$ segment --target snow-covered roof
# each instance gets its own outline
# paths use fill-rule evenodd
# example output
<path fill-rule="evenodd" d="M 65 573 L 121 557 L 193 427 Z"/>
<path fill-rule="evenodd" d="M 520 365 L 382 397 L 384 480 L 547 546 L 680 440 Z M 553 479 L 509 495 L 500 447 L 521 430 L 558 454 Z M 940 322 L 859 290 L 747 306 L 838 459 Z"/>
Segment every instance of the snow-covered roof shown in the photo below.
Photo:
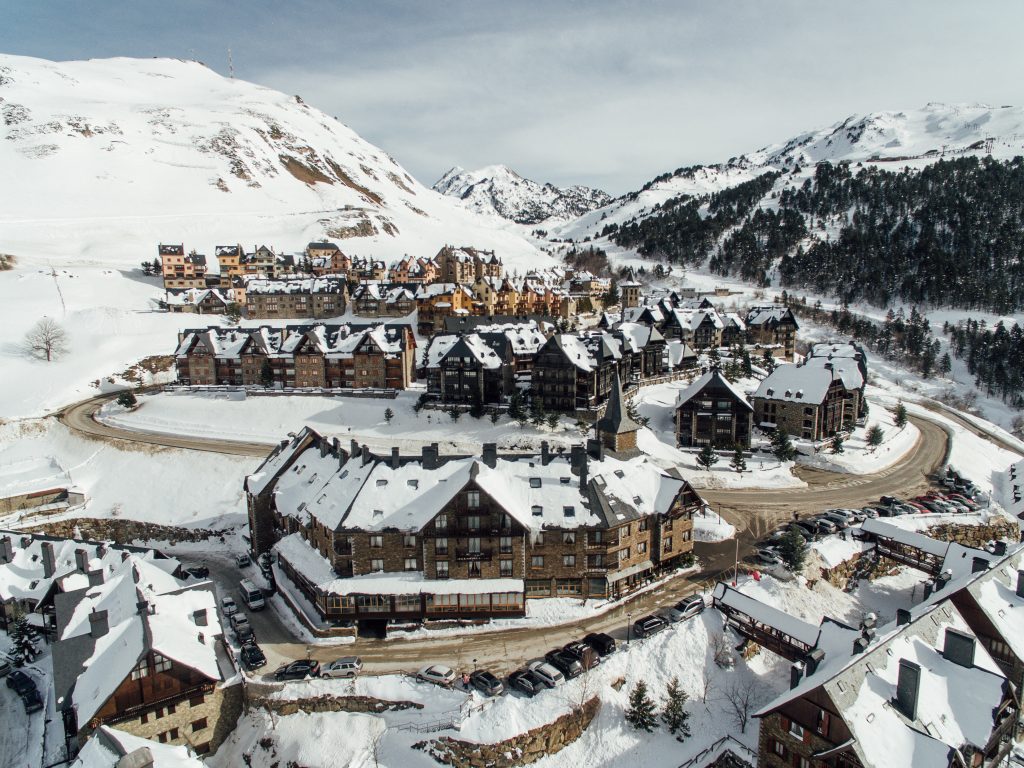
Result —
<path fill-rule="evenodd" d="M 204 764 L 187 746 L 177 746 L 155 742 L 102 724 L 84 746 L 71 764 L 71 768 L 118 768 L 121 758 L 145 749 L 152 762 L 138 763 L 149 768 L 203 768 Z"/>
<path fill-rule="evenodd" d="M 786 318 L 795 320 L 789 308 L 782 305 L 771 305 L 752 307 L 747 311 L 746 322 L 747 326 L 775 324 Z"/>
<path fill-rule="evenodd" d="M 817 367 L 828 370 L 829 368 L 840 378 L 845 388 L 849 391 L 861 389 L 865 383 L 862 373 L 855 360 L 848 358 L 831 359 L 826 357 L 808 357 L 805 362 L 805 366 Z"/>
<path fill-rule="evenodd" d="M 168 290 L 165 294 L 165 302 L 169 305 L 179 306 L 198 305 L 209 297 L 225 305 L 233 300 L 232 291 L 223 292 L 218 289 L 210 288 L 201 289 L 191 288 L 182 290 Z"/>
<path fill-rule="evenodd" d="M 667 351 L 669 364 L 670 368 L 677 368 L 683 365 L 685 361 L 697 359 L 697 353 L 689 345 L 682 341 L 677 339 L 669 339 L 667 345 Z"/>
<path fill-rule="evenodd" d="M 712 382 L 727 389 L 742 404 L 752 411 L 752 407 L 748 401 L 746 395 L 725 378 L 719 369 L 712 369 L 693 382 L 685 389 L 681 391 L 676 401 L 676 408 L 682 406 L 703 391 Z"/>
<path fill-rule="evenodd" d="M 824 400 L 833 380 L 832 372 L 816 366 L 798 366 L 794 364 L 784 364 L 779 366 L 761 382 L 753 397 L 774 400 L 812 404 L 821 404 Z"/>
<path fill-rule="evenodd" d="M 737 610 L 763 624 L 769 626 L 811 648 L 817 644 L 820 628 L 745 594 L 721 581 L 716 586 L 712 596 L 716 603 L 720 603 Z"/>
<path fill-rule="evenodd" d="M 225 327 L 212 326 L 205 329 L 190 329 L 183 331 L 175 356 L 186 357 L 194 344 L 202 343 L 216 358 L 229 359 L 238 358 L 251 340 L 251 351 L 273 356 L 291 356 L 305 340 L 312 343 L 317 351 L 335 359 L 350 358 L 361 343 L 369 339 L 387 354 L 400 354 L 406 347 L 408 325 L 398 324 L 312 323 L 314 324 L 290 325 L 283 329 L 261 326 L 257 328 Z"/>
<path fill-rule="evenodd" d="M 72 479 L 57 460 L 51 457 L 37 457 L 0 465 L 0 498 L 7 498 L 69 487 Z"/>
<path fill-rule="evenodd" d="M 841 343 L 833 342 L 821 342 L 810 345 L 809 357 L 814 358 L 832 358 L 857 359 L 863 358 L 864 354 L 862 349 L 852 342 Z"/>
<path fill-rule="evenodd" d="M 941 570 L 948 573 L 951 579 L 958 579 L 970 574 L 974 566 L 975 557 L 991 562 L 998 560 L 999 556 L 984 550 L 968 547 L 957 542 L 940 541 L 924 534 L 901 526 L 896 522 L 868 518 L 862 525 L 862 531 L 880 537 L 891 539 L 902 545 L 918 549 L 929 555 L 942 558 Z"/>
<path fill-rule="evenodd" d="M 339 277 L 326 277 L 278 279 L 256 278 L 250 278 L 245 281 L 247 295 L 328 294 L 341 294 L 346 288 L 346 279 Z"/>

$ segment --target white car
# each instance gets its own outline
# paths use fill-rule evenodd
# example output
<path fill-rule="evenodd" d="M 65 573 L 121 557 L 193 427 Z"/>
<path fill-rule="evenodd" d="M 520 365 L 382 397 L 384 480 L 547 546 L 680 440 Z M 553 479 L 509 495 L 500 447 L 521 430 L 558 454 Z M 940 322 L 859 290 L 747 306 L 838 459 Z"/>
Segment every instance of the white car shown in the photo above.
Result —
<path fill-rule="evenodd" d="M 454 670 L 448 667 L 441 665 L 433 665 L 422 668 L 418 671 L 415 676 L 418 681 L 428 682 L 445 687 L 450 687 L 454 684 L 456 676 Z"/>
<path fill-rule="evenodd" d="M 362 662 L 360 658 L 355 656 L 348 656 L 339 658 L 325 665 L 321 666 L 320 673 L 321 677 L 328 678 L 347 678 L 356 677 L 362 669 Z"/>
<path fill-rule="evenodd" d="M 559 685 L 562 685 L 565 681 L 564 675 L 552 665 L 543 661 L 535 661 L 528 665 L 528 669 L 532 671 L 550 688 L 554 688 Z"/>
<path fill-rule="evenodd" d="M 220 604 L 221 606 L 221 610 L 224 616 L 229 618 L 238 612 L 238 607 L 233 598 L 226 596 L 221 598 Z"/>

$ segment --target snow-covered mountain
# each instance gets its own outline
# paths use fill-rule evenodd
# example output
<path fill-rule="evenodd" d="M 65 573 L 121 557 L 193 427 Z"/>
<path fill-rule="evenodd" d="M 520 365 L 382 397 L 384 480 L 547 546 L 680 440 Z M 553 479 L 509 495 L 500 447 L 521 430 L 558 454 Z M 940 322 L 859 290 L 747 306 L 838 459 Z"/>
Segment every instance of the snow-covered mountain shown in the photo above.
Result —
<path fill-rule="evenodd" d="M 495 249 L 508 260 L 545 258 L 525 239 L 420 184 L 392 158 L 334 118 L 292 96 L 243 81 L 222 77 L 198 62 L 167 59 L 117 59 L 62 62 L 0 54 L 0 160 L 5 182 L 0 188 L 0 250 L 27 256 L 68 257 L 74 254 L 114 261 L 154 256 L 157 241 L 178 242 L 207 251 L 216 243 L 266 243 L 293 252 L 312 239 L 334 238 L 355 253 L 387 257 L 410 253 L 430 255 L 447 242 Z"/>
<path fill-rule="evenodd" d="M 799 183 L 821 161 L 875 163 L 884 168 L 922 167 L 939 159 L 975 155 L 990 155 L 1001 160 L 1024 154 L 1024 107 L 931 103 L 922 108 L 902 111 L 884 111 L 851 116 L 828 127 L 803 133 L 785 142 L 770 145 L 719 164 L 681 168 L 657 177 L 638 190 L 552 230 L 552 236 L 578 238 L 595 235 L 605 226 L 644 217 L 667 200 L 684 194 L 699 195 L 714 192 L 747 181 L 769 170 L 793 171 L 797 166 L 805 172 L 786 180 L 787 184 Z"/>
<path fill-rule="evenodd" d="M 541 184 L 523 177 L 505 165 L 492 165 L 472 171 L 467 171 L 456 165 L 432 186 L 434 190 L 462 201 L 470 210 L 486 214 L 494 214 L 521 224 L 537 224 L 552 218 L 571 219 L 603 206 L 612 200 L 606 192 L 582 186 L 559 188 L 549 183 Z"/>

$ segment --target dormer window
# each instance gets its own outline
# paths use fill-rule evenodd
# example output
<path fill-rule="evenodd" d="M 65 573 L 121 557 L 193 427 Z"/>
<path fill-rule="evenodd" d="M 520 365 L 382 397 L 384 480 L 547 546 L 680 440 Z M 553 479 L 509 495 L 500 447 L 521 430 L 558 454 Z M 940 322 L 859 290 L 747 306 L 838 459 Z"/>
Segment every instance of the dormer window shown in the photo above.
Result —
<path fill-rule="evenodd" d="M 563 513 L 565 517 L 575 517 L 575 510 L 574 506 L 563 506 Z"/>
<path fill-rule="evenodd" d="M 376 487 L 384 487 L 388 484 L 388 480 L 381 478 L 383 479 L 377 479 L 376 482 Z"/>
<path fill-rule="evenodd" d="M 614 473 L 616 477 L 621 478 L 619 479 L 624 478 L 624 471 L 620 469 L 614 471 Z"/>
<path fill-rule="evenodd" d="M 414 489 L 418 489 L 418 485 L 419 483 L 418 479 L 409 479 L 406 484 L 410 487 Z"/>
<path fill-rule="evenodd" d="M 534 505 L 531 509 L 533 516 L 542 516 L 543 512 L 543 507 L 539 505 Z"/>
<path fill-rule="evenodd" d="M 541 478 L 537 477 L 530 477 L 530 487 L 535 489 L 541 487 Z"/>

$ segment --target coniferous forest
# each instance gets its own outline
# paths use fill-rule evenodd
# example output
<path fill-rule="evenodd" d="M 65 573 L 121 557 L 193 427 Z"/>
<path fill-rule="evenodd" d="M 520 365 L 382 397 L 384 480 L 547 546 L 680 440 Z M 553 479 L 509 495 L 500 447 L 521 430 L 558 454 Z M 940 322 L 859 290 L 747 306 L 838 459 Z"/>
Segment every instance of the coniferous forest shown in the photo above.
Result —
<path fill-rule="evenodd" d="M 780 175 L 776 171 L 712 195 L 674 197 L 648 218 L 605 229 L 619 246 L 634 247 L 642 254 L 690 266 L 708 260 L 711 270 L 770 285 L 774 266 L 779 285 L 834 296 L 848 303 L 862 300 L 882 307 L 898 300 L 913 304 L 978 309 L 1002 313 L 1024 308 L 1024 157 L 1006 161 L 971 157 L 939 161 L 920 170 L 893 171 L 857 165 L 820 163 L 803 185 L 787 188 L 761 206 Z"/>

